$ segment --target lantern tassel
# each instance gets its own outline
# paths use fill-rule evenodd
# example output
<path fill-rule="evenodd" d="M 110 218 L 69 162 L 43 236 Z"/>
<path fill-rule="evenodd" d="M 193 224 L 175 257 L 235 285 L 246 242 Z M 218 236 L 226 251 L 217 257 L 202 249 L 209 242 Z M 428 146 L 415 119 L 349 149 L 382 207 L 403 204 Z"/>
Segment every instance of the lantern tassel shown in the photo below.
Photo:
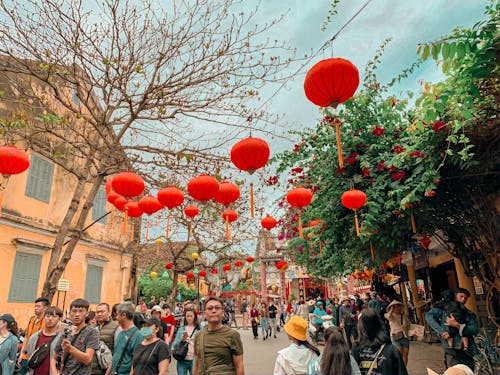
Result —
<path fill-rule="evenodd" d="M 192 222 L 191 220 L 189 223 L 189 235 L 191 236 L 193 235 Z"/>
<path fill-rule="evenodd" d="M 343 156 L 341 140 L 340 129 L 340 122 L 338 121 L 336 121 L 336 135 L 337 145 L 338 155 L 339 167 L 342 168 L 344 167 Z"/>
<path fill-rule="evenodd" d="M 226 238 L 227 240 L 231 240 L 231 236 L 229 222 L 229 218 L 227 214 L 225 218 L 226 230 Z"/>
<path fill-rule="evenodd" d="M 146 224 L 145 240 L 147 242 L 149 239 L 149 228 L 150 224 L 149 219 Z"/>
<path fill-rule="evenodd" d="M 358 218 L 356 209 L 355 211 L 354 209 L 355 218 L 355 222 L 356 232 L 357 236 L 360 236 L 360 231 Z"/>
<path fill-rule="evenodd" d="M 114 209 L 112 209 L 111 214 L 110 226 L 112 227 L 114 224 L 115 217 L 115 213 Z"/>
<path fill-rule="evenodd" d="M 253 219 L 255 218 L 254 201 L 254 197 L 253 182 L 251 182 L 250 185 L 250 204 L 251 218 Z"/>
<path fill-rule="evenodd" d="M 128 212 L 128 208 L 125 208 L 124 213 L 124 215 L 122 225 L 122 229 L 121 233 L 122 235 L 126 235 L 127 229 L 127 224 Z"/>
<path fill-rule="evenodd" d="M 166 230 L 165 235 L 166 239 L 169 239 L 170 237 L 169 233 L 170 227 L 170 213 L 168 217 L 167 216 Z"/>
<path fill-rule="evenodd" d="M 159 215 L 156 215 L 155 218 L 155 226 L 157 227 L 159 224 Z"/>
<path fill-rule="evenodd" d="M 132 228 L 130 236 L 130 241 L 133 242 L 134 240 L 134 224 L 132 224 Z"/>
<path fill-rule="evenodd" d="M 370 243 L 370 248 L 371 256 L 371 260 L 374 261 L 374 250 L 371 240 Z"/>
<path fill-rule="evenodd" d="M 320 242 L 320 255 L 324 254 L 323 253 L 323 245 L 321 240 Z"/>
<path fill-rule="evenodd" d="M 303 238 L 303 231 L 302 222 L 301 215 L 299 212 L 299 237 L 302 238 Z"/>
<path fill-rule="evenodd" d="M 417 233 L 417 231 L 415 219 L 413 213 L 411 215 L 411 221 L 412 231 L 413 233 Z"/>

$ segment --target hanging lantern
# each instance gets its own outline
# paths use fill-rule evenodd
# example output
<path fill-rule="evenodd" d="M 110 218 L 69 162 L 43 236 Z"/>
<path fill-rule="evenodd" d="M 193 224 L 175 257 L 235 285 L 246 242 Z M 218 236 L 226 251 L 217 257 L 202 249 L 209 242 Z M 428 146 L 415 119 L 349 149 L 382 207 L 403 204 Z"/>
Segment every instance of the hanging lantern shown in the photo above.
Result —
<path fill-rule="evenodd" d="M 271 216 L 268 214 L 266 217 L 261 220 L 261 226 L 267 230 L 270 230 L 276 227 L 277 223 L 276 219 L 275 219 Z"/>
<path fill-rule="evenodd" d="M 282 268 L 284 264 L 284 262 L 282 261 L 277 261 L 275 264 L 275 265 L 278 270 Z"/>
<path fill-rule="evenodd" d="M 253 174 L 256 170 L 265 166 L 269 160 L 270 150 L 267 142 L 259 138 L 249 137 L 237 142 L 232 148 L 230 154 L 231 160 L 236 167 L 241 170 Z M 254 204 L 253 181 L 250 184 L 250 199 L 251 217 L 254 218 Z"/>
<path fill-rule="evenodd" d="M 248 256 L 246 259 L 247 262 L 250 263 L 254 262 L 255 260 L 252 256 Z"/>
<path fill-rule="evenodd" d="M 168 186 L 168 187 L 161 189 L 157 194 L 158 199 L 160 202 L 162 204 L 170 210 L 181 205 L 184 200 L 184 195 L 181 190 L 174 186 Z M 167 218 L 165 233 L 165 236 L 168 240 L 170 231 L 170 211 Z"/>
<path fill-rule="evenodd" d="M 217 194 L 219 190 L 219 183 L 215 178 L 205 174 L 199 176 L 192 179 L 188 182 L 187 189 L 190 196 L 196 200 L 201 201 L 207 201 L 214 198 Z"/>
<path fill-rule="evenodd" d="M 307 206 L 311 203 L 313 195 L 312 191 L 303 187 L 296 187 L 287 193 L 286 199 L 291 206 L 300 209 Z M 303 232 L 301 216 L 301 212 L 299 210 L 299 234 L 300 238 L 303 238 Z"/>
<path fill-rule="evenodd" d="M 234 264 L 236 268 L 239 268 L 243 266 L 244 264 L 244 262 L 240 260 L 237 261 L 236 260 Z"/>
<path fill-rule="evenodd" d="M 222 268 L 223 270 L 223 271 L 227 272 L 231 270 L 231 266 L 227 264 L 225 264 L 225 266 L 224 264 Z"/>
<path fill-rule="evenodd" d="M 125 206 L 125 210 L 127 211 L 127 215 L 130 217 L 136 218 L 142 216 L 143 212 L 139 207 L 139 206 L 138 202 L 134 201 L 129 201 Z"/>
<path fill-rule="evenodd" d="M 167 263 L 165 266 L 166 269 L 169 270 L 173 268 L 173 264 L 171 263 Z"/>
<path fill-rule="evenodd" d="M 195 261 L 199 258 L 199 254 L 197 252 L 193 252 L 191 255 L 191 257 L 193 260 L 194 261 Z"/>
<path fill-rule="evenodd" d="M 221 182 L 219 185 L 219 190 L 215 198 L 216 201 L 226 206 L 236 201 L 240 196 L 240 191 L 237 185 L 228 182 Z"/>
<path fill-rule="evenodd" d="M 125 206 L 128 202 L 124 197 L 119 195 L 118 197 L 114 199 L 113 204 L 119 211 L 123 211 L 125 210 Z"/>
<path fill-rule="evenodd" d="M 157 272 L 152 271 L 151 273 L 150 271 L 150 277 L 153 278 L 157 278 L 158 276 Z"/>
<path fill-rule="evenodd" d="M 199 277 L 206 277 L 207 273 L 206 271 L 202 270 L 203 271 L 199 271 L 199 274 L 198 272 Z"/>
<path fill-rule="evenodd" d="M 112 184 L 112 189 L 117 193 L 125 197 L 134 197 L 139 195 L 143 193 L 145 187 L 144 180 L 140 176 L 135 173 L 131 171 L 127 171 L 118 174 L 113 177 Z"/>
<path fill-rule="evenodd" d="M 284 273 L 288 268 L 289 264 L 287 263 L 289 262 L 283 261 L 281 266 L 279 270 L 280 273 Z"/>
<path fill-rule="evenodd" d="M 114 204 L 115 200 L 120 197 L 121 197 L 120 195 L 113 191 L 112 191 L 108 194 L 107 195 L 107 200 L 109 203 Z"/>
<path fill-rule="evenodd" d="M 105 188 L 106 195 L 108 195 L 113 191 L 112 186 L 112 179 L 109 179 L 106 181 Z"/>
<path fill-rule="evenodd" d="M 142 211 L 148 215 L 151 215 L 155 213 L 163 208 L 163 206 L 157 198 L 152 195 L 148 195 L 143 197 L 138 201 L 138 206 Z"/>
<path fill-rule="evenodd" d="M 309 222 L 308 227 L 313 228 L 322 223 L 323 221 L 324 220 L 316 219 Z M 319 243 L 320 251 L 320 255 L 322 255 L 323 251 L 323 243 L 320 239 Z M 325 229 L 325 225 L 323 224 L 319 232 L 321 236 L 321 234 Z"/>
<path fill-rule="evenodd" d="M 8 176 L 22 173 L 28 169 L 30 164 L 30 160 L 28 154 L 25 152 L 12 145 L 0 147 L 0 174 L 7 178 Z"/>
<path fill-rule="evenodd" d="M 218 268 L 213 268 L 209 271 L 214 275 L 217 275 L 218 273 Z"/>
<path fill-rule="evenodd" d="M 230 240 L 231 238 L 230 223 L 235 221 L 238 217 L 238 214 L 233 210 L 227 210 L 222 213 L 222 217 L 225 221 L 226 225 L 226 239 Z"/>
<path fill-rule="evenodd" d="M 195 206 L 191 205 L 188 205 L 184 210 L 185 215 L 191 218 L 195 218 L 194 217 L 199 214 L 199 208 Z M 191 235 L 193 234 L 192 227 L 192 220 L 190 220 L 189 225 L 189 234 Z"/>
<path fill-rule="evenodd" d="M 186 275 L 187 278 L 190 279 L 194 278 L 195 276 L 196 275 L 192 272 L 187 272 Z"/>
<path fill-rule="evenodd" d="M 357 210 L 363 206 L 366 202 L 367 198 L 365 193 L 359 190 L 354 189 L 350 189 L 342 194 L 341 201 L 345 207 L 353 210 L 355 215 L 355 220 L 356 232 L 358 236 L 360 235 L 359 224 L 357 213 Z"/>
<path fill-rule="evenodd" d="M 338 104 L 345 102 L 353 96 L 359 84 L 359 74 L 357 69 L 350 61 L 340 58 L 331 58 L 320 61 L 311 68 L 306 75 L 304 83 L 304 89 L 306 97 L 313 103 L 321 107 L 331 107 L 336 108 Z M 336 131 L 339 166 L 343 169 L 343 162 L 342 149 L 340 135 L 340 126 L 341 124 L 339 120 L 335 121 Z"/>

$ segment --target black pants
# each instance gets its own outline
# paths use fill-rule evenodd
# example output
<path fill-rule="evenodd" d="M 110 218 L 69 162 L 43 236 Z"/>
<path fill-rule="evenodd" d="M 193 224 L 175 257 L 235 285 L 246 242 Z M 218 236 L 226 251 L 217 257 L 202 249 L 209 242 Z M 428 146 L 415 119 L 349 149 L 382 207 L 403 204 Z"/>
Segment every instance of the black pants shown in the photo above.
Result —
<path fill-rule="evenodd" d="M 258 337 L 258 325 L 256 324 L 252 324 L 252 328 L 253 334 L 254 337 Z"/>
<path fill-rule="evenodd" d="M 468 352 L 464 350 L 460 349 L 448 348 L 444 348 L 445 358 L 447 368 L 448 367 L 453 366 L 459 364 L 463 364 L 469 367 L 474 372 L 474 360 L 472 355 Z"/>
<path fill-rule="evenodd" d="M 352 346 L 351 335 L 355 340 L 355 326 L 353 325 L 345 325 L 344 329 L 346 337 L 347 343 L 350 349 L 352 348 Z"/>

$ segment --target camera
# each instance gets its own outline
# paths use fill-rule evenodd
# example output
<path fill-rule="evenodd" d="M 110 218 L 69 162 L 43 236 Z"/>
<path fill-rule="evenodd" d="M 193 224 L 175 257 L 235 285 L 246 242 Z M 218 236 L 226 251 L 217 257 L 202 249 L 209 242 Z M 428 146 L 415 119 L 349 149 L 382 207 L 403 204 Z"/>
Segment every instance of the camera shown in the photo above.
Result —
<path fill-rule="evenodd" d="M 70 325 L 68 325 L 64 327 L 62 335 L 63 337 L 63 339 L 67 339 L 71 335 L 73 331 L 73 327 Z"/>

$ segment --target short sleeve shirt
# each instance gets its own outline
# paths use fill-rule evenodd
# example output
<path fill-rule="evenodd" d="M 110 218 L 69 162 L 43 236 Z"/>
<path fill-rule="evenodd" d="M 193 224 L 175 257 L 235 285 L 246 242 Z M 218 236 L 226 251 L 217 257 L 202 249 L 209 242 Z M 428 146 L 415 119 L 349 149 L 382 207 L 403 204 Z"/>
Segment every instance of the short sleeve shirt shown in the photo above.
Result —
<path fill-rule="evenodd" d="M 269 316 L 271 319 L 275 319 L 276 317 L 277 310 L 276 306 L 272 305 L 271 304 L 268 308 L 269 312 Z"/>
<path fill-rule="evenodd" d="M 113 358 L 112 363 L 112 371 L 117 371 L 116 367 L 119 360 L 123 353 L 126 345 L 126 348 L 122 361 L 118 370 L 118 375 L 126 375 L 130 374 L 130 370 L 132 366 L 132 361 L 135 350 L 141 343 L 143 339 L 142 336 L 137 327 L 134 326 L 126 330 L 122 330 L 119 334 L 115 342 Z M 135 332 L 128 345 L 126 344 L 129 338 L 133 333 Z"/>
<path fill-rule="evenodd" d="M 216 366 L 228 366 L 234 369 L 233 356 L 239 355 L 243 355 L 243 347 L 241 338 L 238 332 L 228 327 L 225 326 L 217 330 L 210 331 L 206 328 L 196 335 L 195 342 L 195 356 L 200 362 L 200 369 L 205 369 L 205 371 Z M 198 375 L 203 375 L 206 373 L 200 371 Z"/>
<path fill-rule="evenodd" d="M 99 334 L 97 330 L 86 325 L 80 332 L 74 343 L 73 342 L 77 334 L 69 338 L 73 346 L 82 352 L 86 352 L 87 349 L 92 349 L 97 350 L 99 346 Z M 86 365 L 78 361 L 72 356 L 68 355 L 64 365 L 64 369 L 62 375 L 91 375 L 91 363 Z M 56 346 L 55 351 L 57 353 L 62 351 L 61 345 L 63 337 L 60 338 Z"/>
<path fill-rule="evenodd" d="M 158 364 L 162 361 L 166 359 L 170 360 L 170 352 L 167 344 L 162 340 L 158 340 L 150 344 L 146 345 L 141 344 L 136 347 L 133 358 L 133 366 L 135 374 L 146 375 L 158 375 Z"/>

